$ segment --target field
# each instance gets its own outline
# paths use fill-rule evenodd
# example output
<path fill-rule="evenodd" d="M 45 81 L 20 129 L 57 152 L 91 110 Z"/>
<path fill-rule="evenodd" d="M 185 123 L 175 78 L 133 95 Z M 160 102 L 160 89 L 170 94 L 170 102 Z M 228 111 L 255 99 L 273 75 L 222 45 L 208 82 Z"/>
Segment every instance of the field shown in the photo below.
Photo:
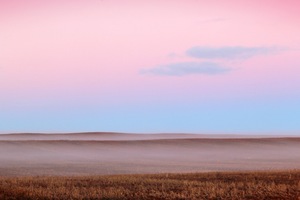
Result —
<path fill-rule="evenodd" d="M 71 177 L 12 177 L 0 178 L 0 199 L 4 200 L 57 199 L 83 199 L 87 200 L 92 199 L 293 199 L 297 200 L 300 199 L 300 171 L 284 171 L 280 172 L 221 172 L 199 173 L 175 174 L 137 175 L 117 175 L 95 176 Z"/>
<path fill-rule="evenodd" d="M 0 134 L 0 200 L 63 199 L 202 199 L 300 199 L 300 137 L 280 137 L 224 135 L 158 134 L 87 133 L 76 133 L 74 134 Z"/>

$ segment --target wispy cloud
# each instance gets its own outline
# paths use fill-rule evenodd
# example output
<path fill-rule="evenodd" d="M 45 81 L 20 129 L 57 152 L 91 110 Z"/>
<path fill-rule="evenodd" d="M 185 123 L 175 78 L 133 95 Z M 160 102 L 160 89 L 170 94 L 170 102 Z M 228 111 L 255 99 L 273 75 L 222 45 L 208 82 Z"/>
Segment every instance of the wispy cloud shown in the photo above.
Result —
<path fill-rule="evenodd" d="M 160 65 L 149 69 L 145 69 L 140 71 L 141 74 L 149 74 L 163 76 L 183 76 L 193 74 L 201 74 L 210 75 L 223 74 L 229 72 L 233 70 L 233 68 L 226 67 L 222 64 L 219 64 L 220 60 L 217 59 L 223 59 L 222 63 L 226 62 L 226 60 L 240 59 L 244 59 L 252 57 L 258 55 L 263 55 L 277 53 L 286 49 L 278 47 L 254 47 L 232 46 L 227 46 L 218 48 L 212 47 L 196 46 L 189 49 L 185 52 L 186 56 L 196 58 L 209 60 L 205 62 L 182 62 L 172 63 L 164 65 Z M 179 55 L 172 53 L 168 55 L 171 58 L 176 57 Z"/>
<path fill-rule="evenodd" d="M 169 58 L 174 58 L 178 57 L 178 54 L 177 54 L 173 52 L 167 55 Z"/>
<path fill-rule="evenodd" d="M 191 57 L 205 59 L 245 59 L 254 56 L 259 55 L 263 55 L 277 52 L 281 50 L 280 48 L 274 47 L 249 47 L 235 46 L 231 46 L 216 48 L 210 47 L 196 46 L 191 48 L 186 51 L 186 55 L 190 56 Z"/>
<path fill-rule="evenodd" d="M 194 74 L 202 74 L 211 75 L 222 74 L 231 71 L 232 69 L 225 67 L 213 62 L 181 62 L 179 63 L 173 63 L 165 65 L 161 65 L 150 69 L 142 70 L 141 73 L 144 74 L 150 74 L 164 76 L 182 76 Z"/>

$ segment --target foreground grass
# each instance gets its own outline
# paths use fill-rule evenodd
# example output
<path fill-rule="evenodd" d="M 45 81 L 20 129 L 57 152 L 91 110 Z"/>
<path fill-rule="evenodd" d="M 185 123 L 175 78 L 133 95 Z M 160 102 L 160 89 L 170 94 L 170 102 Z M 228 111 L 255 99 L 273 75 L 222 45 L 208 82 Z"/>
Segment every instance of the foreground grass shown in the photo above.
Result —
<path fill-rule="evenodd" d="M 287 171 L 285 172 L 264 172 L 230 173 L 226 172 L 178 174 L 135 175 L 92 176 L 88 177 L 40 177 L 0 178 L 0 200 L 13 200 L 18 199 L 23 200 L 36 199 L 83 199 L 87 200 L 92 199 L 291 199 L 300 200 L 300 171 Z"/>

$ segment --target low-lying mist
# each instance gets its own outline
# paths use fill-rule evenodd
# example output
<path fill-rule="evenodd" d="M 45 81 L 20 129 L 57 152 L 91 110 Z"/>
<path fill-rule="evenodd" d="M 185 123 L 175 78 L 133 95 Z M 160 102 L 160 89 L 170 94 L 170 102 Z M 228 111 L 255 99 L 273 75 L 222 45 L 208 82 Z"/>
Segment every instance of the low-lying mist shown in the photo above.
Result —
<path fill-rule="evenodd" d="M 103 140 L 86 140 L 92 136 L 83 139 L 79 139 L 85 135 L 80 134 L 80 138 L 77 136 L 71 140 L 62 140 L 63 136 L 56 135 L 55 138 L 43 140 L 41 138 L 37 140 L 24 140 L 24 135 L 20 135 L 20 141 L 15 134 L 14 139 L 6 140 L 0 137 L 0 176 L 27 175 L 81 175 L 104 174 L 124 174 L 172 172 L 228 171 L 245 170 L 261 170 L 300 169 L 300 138 L 200 138 L 187 138 L 192 135 L 184 135 L 177 134 L 172 140 L 170 134 L 166 140 L 164 135 L 154 137 L 154 138 L 139 136 L 129 139 L 131 135 L 125 140 L 126 134 L 120 136 L 121 140 L 117 140 L 117 134 L 113 136 L 115 140 L 108 140 L 110 136 Z"/>

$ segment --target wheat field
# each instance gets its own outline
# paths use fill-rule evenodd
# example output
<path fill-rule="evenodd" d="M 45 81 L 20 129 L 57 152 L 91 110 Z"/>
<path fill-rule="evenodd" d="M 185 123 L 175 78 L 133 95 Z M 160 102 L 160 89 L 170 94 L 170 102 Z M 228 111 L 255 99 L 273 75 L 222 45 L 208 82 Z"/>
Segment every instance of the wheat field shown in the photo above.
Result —
<path fill-rule="evenodd" d="M 135 175 L 120 175 L 64 177 L 4 177 L 0 178 L 0 200 L 15 200 L 64 199 L 84 200 L 101 199 L 216 199 L 293 199 L 297 200 L 300 199 L 300 171 L 283 171 L 279 172 L 217 172 L 203 173 L 171 174 Z"/>

